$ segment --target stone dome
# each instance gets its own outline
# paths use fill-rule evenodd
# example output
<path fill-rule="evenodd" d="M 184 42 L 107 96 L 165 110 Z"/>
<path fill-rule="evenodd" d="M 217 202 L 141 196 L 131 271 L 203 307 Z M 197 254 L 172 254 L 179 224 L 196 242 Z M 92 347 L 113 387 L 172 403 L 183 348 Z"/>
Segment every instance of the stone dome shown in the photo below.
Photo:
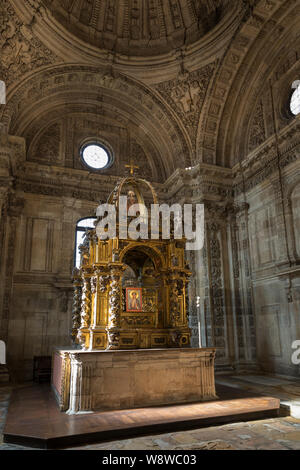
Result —
<path fill-rule="evenodd" d="M 155 56 L 166 53 L 183 46 L 192 44 L 201 38 L 216 26 L 235 2 L 227 0 L 44 0 L 44 4 L 48 7 L 55 19 L 69 31 L 81 39 L 99 48 L 130 56 Z"/>

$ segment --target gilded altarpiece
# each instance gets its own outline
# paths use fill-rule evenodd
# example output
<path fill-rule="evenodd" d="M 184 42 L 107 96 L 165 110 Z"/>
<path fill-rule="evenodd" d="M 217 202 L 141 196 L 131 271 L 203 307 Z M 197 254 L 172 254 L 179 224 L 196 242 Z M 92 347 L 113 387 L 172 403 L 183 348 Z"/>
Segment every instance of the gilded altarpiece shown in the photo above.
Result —
<path fill-rule="evenodd" d="M 87 232 L 84 243 L 81 247 L 81 268 L 74 271 L 74 302 L 72 338 L 85 350 L 183 347 L 190 346 L 190 334 L 186 311 L 186 297 L 188 281 L 191 273 L 185 259 L 185 240 L 172 237 L 167 240 L 162 239 L 161 233 L 157 233 L 157 238 L 144 240 L 120 239 L 118 235 L 120 229 L 118 225 L 116 237 L 104 241 L 97 238 L 96 228 Z M 139 203 L 145 202 L 140 189 L 140 185 L 144 185 L 151 195 L 155 204 L 157 199 L 154 189 L 146 180 L 132 178 L 124 178 L 117 186 L 108 202 L 115 204 L 117 212 L 119 196 L 124 192 Z M 126 291 L 129 287 L 140 291 L 141 304 L 137 311 L 127 308 Z"/>

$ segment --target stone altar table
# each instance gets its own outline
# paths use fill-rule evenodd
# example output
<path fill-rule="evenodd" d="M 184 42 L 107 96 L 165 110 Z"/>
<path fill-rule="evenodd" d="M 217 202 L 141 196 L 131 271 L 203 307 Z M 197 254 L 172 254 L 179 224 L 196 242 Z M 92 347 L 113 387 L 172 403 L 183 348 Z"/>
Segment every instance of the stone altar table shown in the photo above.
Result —
<path fill-rule="evenodd" d="M 52 386 L 61 410 L 71 413 L 105 410 L 125 409 L 167 404 L 184 403 L 216 399 L 214 375 L 214 365 L 215 349 L 211 348 L 175 348 L 168 349 L 115 350 L 105 351 L 56 350 L 53 356 L 53 365 Z"/>

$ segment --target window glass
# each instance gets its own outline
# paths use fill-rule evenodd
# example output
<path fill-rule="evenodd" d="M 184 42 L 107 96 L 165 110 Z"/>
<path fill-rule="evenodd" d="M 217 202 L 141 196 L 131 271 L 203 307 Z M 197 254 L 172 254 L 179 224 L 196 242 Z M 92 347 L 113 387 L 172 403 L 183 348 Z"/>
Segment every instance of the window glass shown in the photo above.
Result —
<path fill-rule="evenodd" d="M 93 229 L 95 228 L 94 223 L 97 219 L 96 217 L 90 217 L 92 218 L 87 218 L 79 220 L 76 227 L 75 246 L 75 265 L 78 269 L 80 266 L 80 257 L 79 246 L 83 243 L 86 230 L 87 229 Z"/>
<path fill-rule="evenodd" d="M 300 114 L 300 80 L 299 83 L 297 81 L 295 87 L 292 88 L 295 88 L 291 98 L 290 105 L 290 109 L 292 113 L 292 114 L 296 115 Z"/>
<path fill-rule="evenodd" d="M 93 169 L 98 170 L 103 169 L 107 167 L 110 161 L 110 155 L 106 149 L 102 146 L 98 144 L 88 144 L 83 147 L 81 152 L 82 158 L 86 165 Z"/>

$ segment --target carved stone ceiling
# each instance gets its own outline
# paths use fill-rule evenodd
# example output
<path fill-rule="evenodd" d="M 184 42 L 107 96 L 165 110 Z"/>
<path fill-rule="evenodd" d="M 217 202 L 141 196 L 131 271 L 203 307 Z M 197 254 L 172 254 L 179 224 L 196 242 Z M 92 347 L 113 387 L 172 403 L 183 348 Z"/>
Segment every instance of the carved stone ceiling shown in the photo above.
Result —
<path fill-rule="evenodd" d="M 51 160 L 54 152 L 59 165 L 61 154 L 35 141 L 31 135 L 51 121 L 51 132 L 42 135 L 51 140 L 60 132 L 60 123 L 52 122 L 52 114 L 67 113 L 69 118 L 81 108 L 84 132 L 87 128 L 85 122 L 92 123 L 91 114 L 103 118 L 95 130 L 109 133 L 114 140 L 116 132 L 108 130 L 110 126 L 128 130 L 128 142 L 132 136 L 132 148 L 140 165 L 142 160 L 150 164 L 144 169 L 155 174 L 155 182 L 169 177 L 175 169 L 193 166 L 199 162 L 226 167 L 230 167 L 260 146 L 274 134 L 270 116 L 270 80 L 272 81 L 276 100 L 276 80 L 290 69 L 293 75 L 299 59 L 300 0 L 163 0 L 25 0 L 2 0 L 0 7 L 0 78 L 5 80 L 8 90 L 8 101 L 0 116 L 8 133 L 26 137 L 31 160 L 36 161 L 41 153 Z M 288 88 L 297 75 L 283 78 Z M 235 18 L 231 23 L 231 9 L 235 5 Z M 67 134 L 64 126 L 60 135 Z M 228 39 L 222 42 L 224 34 Z M 146 154 L 141 154 L 140 146 Z"/>
<path fill-rule="evenodd" d="M 218 24 L 235 2 L 227 0 L 190 0 L 186 1 L 178 0 L 43 0 L 44 5 L 49 8 L 54 17 L 58 21 L 72 33 L 87 42 L 102 49 L 113 51 L 121 54 L 133 56 L 156 56 L 195 42 L 201 38 Z"/>

